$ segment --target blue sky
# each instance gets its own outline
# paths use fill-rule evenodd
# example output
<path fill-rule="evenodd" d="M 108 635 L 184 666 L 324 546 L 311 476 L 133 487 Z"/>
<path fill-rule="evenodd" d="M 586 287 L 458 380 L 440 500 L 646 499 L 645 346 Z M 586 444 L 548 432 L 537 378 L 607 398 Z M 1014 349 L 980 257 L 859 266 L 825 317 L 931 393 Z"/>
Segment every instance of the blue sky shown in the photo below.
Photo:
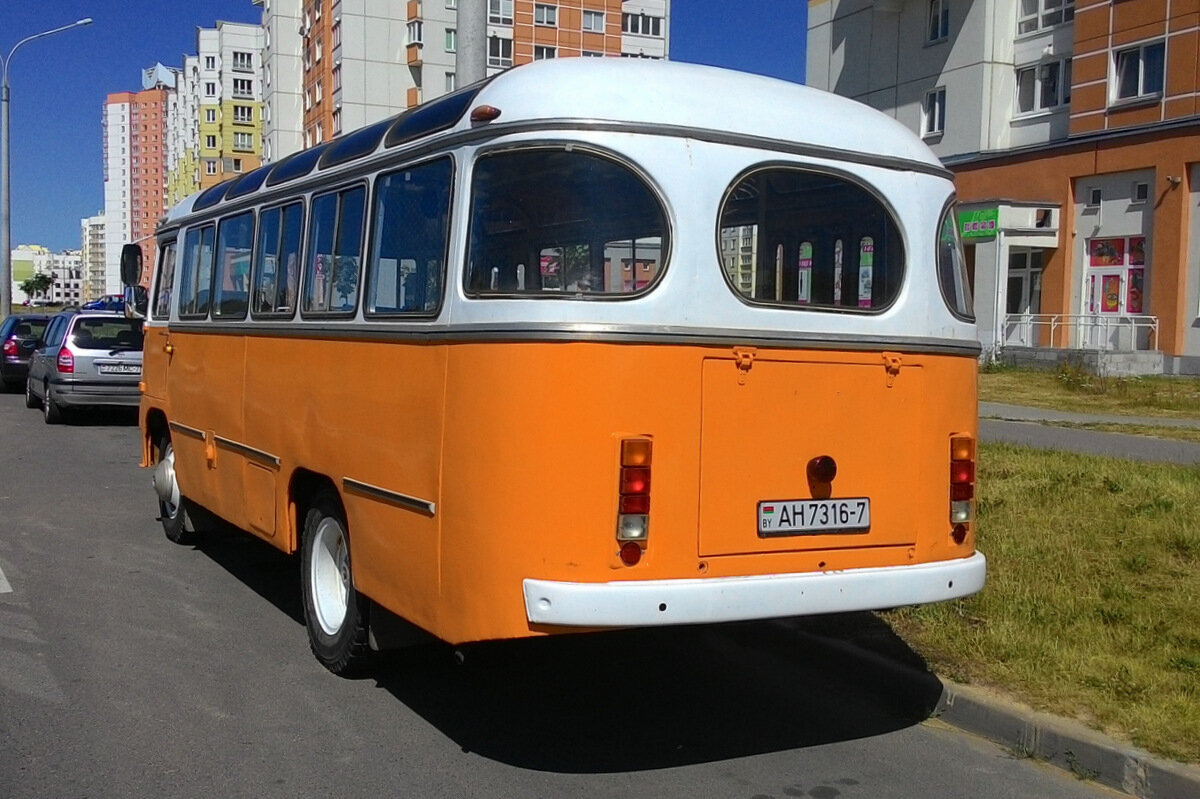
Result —
<path fill-rule="evenodd" d="M 9 66 L 12 194 L 12 244 L 40 244 L 55 250 L 79 248 L 79 220 L 103 210 L 102 109 L 106 94 L 140 89 L 140 70 L 157 62 L 178 67 L 184 54 L 195 52 L 195 28 L 212 27 L 215 21 L 259 22 L 261 9 L 245 0 L 0 0 L 0 58 L 6 58 L 13 45 L 25 36 L 91 16 L 93 24 L 27 43 L 18 51 Z M 803 82 L 807 1 L 803 0 L 671 0 L 671 54 L 672 60 L 711 64 Z"/>

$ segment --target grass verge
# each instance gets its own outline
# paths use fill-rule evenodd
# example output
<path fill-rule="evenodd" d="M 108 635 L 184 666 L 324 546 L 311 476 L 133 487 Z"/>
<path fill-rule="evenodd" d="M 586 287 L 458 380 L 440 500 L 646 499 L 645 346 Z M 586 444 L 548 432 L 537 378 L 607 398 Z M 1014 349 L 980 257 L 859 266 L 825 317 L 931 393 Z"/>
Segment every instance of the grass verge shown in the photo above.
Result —
<path fill-rule="evenodd" d="M 1192 378 L 1153 376 L 1125 377 L 1097 376 L 1076 368 L 1065 366 L 1055 371 L 1043 371 L 1003 368 L 981 372 L 979 379 L 979 400 L 985 401 L 1027 405 L 1067 411 L 1172 417 L 1200 417 L 1200 380 Z"/>
<path fill-rule="evenodd" d="M 979 595 L 958 602 L 897 610 L 882 616 L 937 672 L 955 680 L 999 688 L 1039 709 L 1074 718 L 1163 756 L 1187 762 L 1200 762 L 1200 469 L 992 444 L 980 448 L 979 547 L 989 558 L 988 584 Z"/>

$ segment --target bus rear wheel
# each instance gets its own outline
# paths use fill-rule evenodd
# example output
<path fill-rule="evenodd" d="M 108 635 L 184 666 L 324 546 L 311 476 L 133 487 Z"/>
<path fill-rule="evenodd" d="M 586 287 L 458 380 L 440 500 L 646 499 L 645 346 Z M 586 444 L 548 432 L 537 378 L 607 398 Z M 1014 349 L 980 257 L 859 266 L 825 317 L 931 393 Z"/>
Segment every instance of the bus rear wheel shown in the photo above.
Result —
<path fill-rule="evenodd" d="M 172 542 L 183 545 L 194 544 L 198 538 L 198 532 L 188 514 L 188 501 L 181 495 L 175 472 L 175 457 L 170 435 L 163 437 L 159 444 L 159 459 L 153 473 L 152 482 L 158 497 L 160 518 L 166 537 Z"/>
<path fill-rule="evenodd" d="M 314 498 L 306 513 L 303 534 L 301 576 L 305 620 L 311 648 L 317 659 L 333 673 L 343 675 L 352 673 L 362 666 L 369 655 L 368 630 L 368 600 L 356 592 L 352 573 L 347 525 L 337 497 L 331 491 L 323 491 Z"/>

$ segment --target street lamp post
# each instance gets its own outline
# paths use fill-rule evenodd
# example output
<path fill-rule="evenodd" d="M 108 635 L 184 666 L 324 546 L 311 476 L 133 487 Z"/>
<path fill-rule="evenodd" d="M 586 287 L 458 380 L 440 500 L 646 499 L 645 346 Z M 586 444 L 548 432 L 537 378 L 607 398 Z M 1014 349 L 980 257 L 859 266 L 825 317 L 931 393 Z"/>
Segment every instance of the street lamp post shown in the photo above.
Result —
<path fill-rule="evenodd" d="M 0 85 L 0 322 L 10 314 L 12 300 L 11 289 L 12 285 L 10 196 L 11 188 L 10 161 L 10 134 L 9 111 L 10 92 L 8 68 L 17 49 L 27 42 L 77 27 L 92 24 L 92 18 L 83 18 L 67 25 L 35 34 L 18 41 L 0 63 L 2 78 Z"/>

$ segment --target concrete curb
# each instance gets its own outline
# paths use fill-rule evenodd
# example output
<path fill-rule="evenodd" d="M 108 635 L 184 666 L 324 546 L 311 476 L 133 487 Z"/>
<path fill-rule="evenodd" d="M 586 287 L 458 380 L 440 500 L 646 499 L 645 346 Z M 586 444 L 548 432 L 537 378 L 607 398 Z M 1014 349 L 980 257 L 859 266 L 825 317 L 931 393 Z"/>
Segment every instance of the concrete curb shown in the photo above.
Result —
<path fill-rule="evenodd" d="M 794 631 L 815 647 L 824 648 L 829 657 L 854 663 L 855 668 L 875 672 L 883 684 L 910 684 L 935 678 L 941 682 L 942 694 L 930 715 L 952 726 L 979 736 L 1008 748 L 1017 756 L 1032 757 L 1064 769 L 1082 779 L 1087 779 L 1142 799 L 1197 799 L 1200 795 L 1200 767 L 1168 761 L 1091 729 L 1075 721 L 1040 712 L 1009 699 L 996 696 L 984 690 L 943 679 L 845 641 L 801 631 Z"/>

